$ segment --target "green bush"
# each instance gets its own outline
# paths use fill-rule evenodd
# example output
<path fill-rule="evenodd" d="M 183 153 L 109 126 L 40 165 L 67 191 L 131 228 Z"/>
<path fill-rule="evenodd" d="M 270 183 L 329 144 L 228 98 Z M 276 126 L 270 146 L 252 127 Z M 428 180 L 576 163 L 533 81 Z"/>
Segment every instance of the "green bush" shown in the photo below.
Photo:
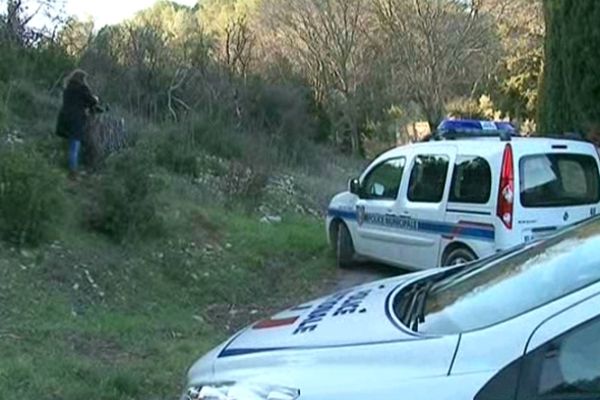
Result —
<path fill-rule="evenodd" d="M 159 214 L 158 196 L 160 187 L 156 179 L 152 174 L 153 166 L 152 159 L 147 151 L 142 146 L 137 146 L 121 153 L 109 160 L 107 170 L 100 180 L 98 191 L 96 209 L 92 213 L 92 227 L 119 242 L 129 239 L 141 238 L 150 236 L 160 233 L 162 226 L 162 220 Z"/>
<path fill-rule="evenodd" d="M 190 130 L 192 134 L 192 142 L 194 146 L 210 154 L 227 159 L 238 159 L 242 157 L 245 150 L 241 142 L 242 136 L 238 129 L 233 123 L 224 116 L 217 113 L 216 115 L 204 114 L 198 115 L 191 119 L 190 124 Z"/>
<path fill-rule="evenodd" d="M 61 220 L 64 210 L 64 193 L 62 189 L 62 180 L 59 173 L 52 169 L 43 157 L 32 149 L 17 144 L 0 146 L 0 234 L 4 240 L 19 245 L 35 245 L 51 236 L 56 226 Z"/>
<path fill-rule="evenodd" d="M 197 150 L 194 147 L 189 135 L 184 134 L 177 132 L 170 132 L 160 136 L 156 143 L 155 153 L 156 157 L 156 163 L 169 171 L 177 174 L 186 175 L 194 177 L 198 177 L 200 172 L 201 167 L 198 158 Z"/>

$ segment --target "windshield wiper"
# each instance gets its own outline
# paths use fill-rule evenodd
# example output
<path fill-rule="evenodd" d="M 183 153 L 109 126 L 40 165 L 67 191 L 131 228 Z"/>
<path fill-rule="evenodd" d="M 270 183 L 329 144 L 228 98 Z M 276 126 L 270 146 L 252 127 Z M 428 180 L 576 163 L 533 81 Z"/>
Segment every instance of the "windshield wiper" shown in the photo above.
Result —
<path fill-rule="evenodd" d="M 404 315 L 405 324 L 413 331 L 417 332 L 418 330 L 419 323 L 423 323 L 425 319 L 424 313 L 425 313 L 426 300 L 434 281 L 430 281 L 422 285 L 416 286 L 410 293 L 411 297 L 407 304 Z"/>

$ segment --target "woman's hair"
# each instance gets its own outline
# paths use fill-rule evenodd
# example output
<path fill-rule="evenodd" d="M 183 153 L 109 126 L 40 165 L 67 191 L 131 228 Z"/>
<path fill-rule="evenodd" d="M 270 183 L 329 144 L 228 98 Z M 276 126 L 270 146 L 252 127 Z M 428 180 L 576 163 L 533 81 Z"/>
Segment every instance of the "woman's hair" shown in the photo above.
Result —
<path fill-rule="evenodd" d="M 67 87 L 71 82 L 77 83 L 81 85 L 88 85 L 87 81 L 87 77 L 88 75 L 84 70 L 80 69 L 76 69 L 70 73 L 65 79 L 64 83 L 64 87 Z"/>

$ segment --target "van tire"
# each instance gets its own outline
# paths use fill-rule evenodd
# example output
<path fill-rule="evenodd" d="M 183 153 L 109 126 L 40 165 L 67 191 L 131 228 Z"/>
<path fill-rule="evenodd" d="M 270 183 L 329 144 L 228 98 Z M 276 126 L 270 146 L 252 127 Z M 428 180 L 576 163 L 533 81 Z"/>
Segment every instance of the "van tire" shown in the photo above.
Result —
<path fill-rule="evenodd" d="M 345 269 L 352 267 L 354 263 L 354 258 L 355 254 L 354 247 L 350 233 L 345 223 L 339 223 L 336 231 L 335 244 L 336 263 L 338 268 Z"/>
<path fill-rule="evenodd" d="M 442 267 L 449 267 L 456 266 L 464 264 L 477 260 L 477 257 L 474 252 L 469 249 L 465 247 L 461 246 L 462 247 L 457 247 L 448 252 L 445 255 L 442 261 Z"/>

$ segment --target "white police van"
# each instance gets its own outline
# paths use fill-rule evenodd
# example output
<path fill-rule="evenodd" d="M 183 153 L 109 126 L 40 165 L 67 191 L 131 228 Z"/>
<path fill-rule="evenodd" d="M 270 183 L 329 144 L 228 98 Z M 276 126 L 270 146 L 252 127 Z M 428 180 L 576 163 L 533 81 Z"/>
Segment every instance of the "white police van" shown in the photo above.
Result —
<path fill-rule="evenodd" d="M 339 266 L 350 266 L 356 255 L 411 269 L 421 269 L 465 263 L 550 234 L 562 227 L 595 216 L 600 206 L 598 153 L 592 144 L 582 140 L 563 138 L 520 137 L 509 123 L 465 120 L 447 120 L 441 124 L 434 140 L 403 146 L 390 150 L 373 161 L 359 179 L 350 180 L 349 190 L 334 197 L 329 206 L 327 221 L 327 236 L 335 248 Z"/>
<path fill-rule="evenodd" d="M 397 400 L 479 400 L 598 399 L 600 391 L 600 244 L 600 218 L 595 219 L 544 240 L 527 244 L 519 251 L 500 254 L 468 265 L 423 271 L 362 286 L 294 307 L 245 329 L 198 360 L 188 372 L 182 400 Z"/>

